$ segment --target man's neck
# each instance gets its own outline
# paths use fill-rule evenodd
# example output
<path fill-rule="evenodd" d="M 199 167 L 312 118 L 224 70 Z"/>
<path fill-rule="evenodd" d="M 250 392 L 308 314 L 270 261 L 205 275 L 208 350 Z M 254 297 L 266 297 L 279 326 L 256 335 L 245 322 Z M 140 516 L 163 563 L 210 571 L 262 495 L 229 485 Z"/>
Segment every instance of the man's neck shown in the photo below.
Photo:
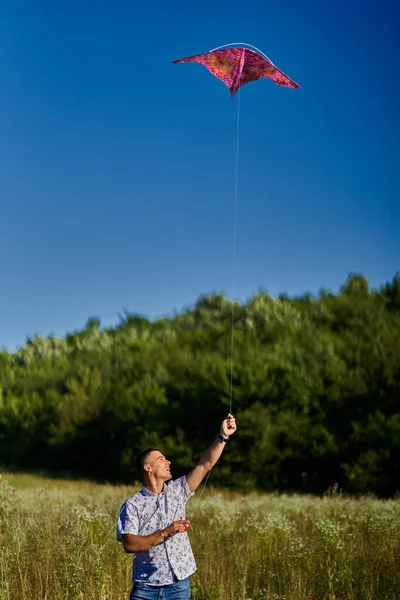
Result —
<path fill-rule="evenodd" d="M 144 482 L 144 487 L 151 492 L 158 495 L 162 493 L 164 489 L 164 484 L 166 483 L 162 480 L 159 480 L 147 478 Z"/>

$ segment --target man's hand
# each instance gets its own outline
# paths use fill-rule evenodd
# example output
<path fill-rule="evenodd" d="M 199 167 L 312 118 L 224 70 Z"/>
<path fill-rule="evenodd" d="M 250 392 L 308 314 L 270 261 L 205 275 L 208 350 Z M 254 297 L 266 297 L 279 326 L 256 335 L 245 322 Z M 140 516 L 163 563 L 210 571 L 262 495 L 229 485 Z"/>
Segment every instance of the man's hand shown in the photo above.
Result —
<path fill-rule="evenodd" d="M 229 437 L 235 432 L 237 428 L 236 424 L 235 419 L 232 414 L 228 414 L 227 418 L 223 420 L 223 421 L 221 425 L 220 434 L 224 437 Z"/>
<path fill-rule="evenodd" d="M 164 528 L 161 532 L 165 538 L 174 536 L 178 533 L 185 533 L 191 525 L 191 521 L 184 519 L 172 522 L 168 527 Z"/>

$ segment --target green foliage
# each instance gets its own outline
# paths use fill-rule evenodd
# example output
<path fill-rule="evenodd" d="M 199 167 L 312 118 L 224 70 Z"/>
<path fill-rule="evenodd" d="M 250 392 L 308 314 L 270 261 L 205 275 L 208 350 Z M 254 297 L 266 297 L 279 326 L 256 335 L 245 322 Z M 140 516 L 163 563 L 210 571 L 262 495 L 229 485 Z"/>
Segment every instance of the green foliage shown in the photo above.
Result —
<path fill-rule="evenodd" d="M 230 407 L 232 316 L 234 320 L 234 356 L 232 376 L 232 406 L 241 427 L 212 477 L 214 483 L 252 488 L 321 492 L 337 481 L 346 491 L 391 496 L 399 490 L 400 442 L 400 274 L 379 290 L 371 290 L 364 275 L 351 274 L 338 295 L 322 291 L 318 297 L 274 298 L 262 290 L 244 305 L 234 304 L 220 294 L 201 297 L 195 306 L 172 318 L 155 321 L 124 311 L 116 328 L 102 329 L 99 318 L 90 317 L 84 329 L 61 338 L 36 336 L 14 354 L 0 352 L 0 462 L 11 467 L 61 470 L 114 481 L 128 481 L 136 477 L 133 467 L 135 454 L 145 446 L 158 445 L 171 457 L 176 475 L 190 469 L 214 436 L 219 423 Z"/>

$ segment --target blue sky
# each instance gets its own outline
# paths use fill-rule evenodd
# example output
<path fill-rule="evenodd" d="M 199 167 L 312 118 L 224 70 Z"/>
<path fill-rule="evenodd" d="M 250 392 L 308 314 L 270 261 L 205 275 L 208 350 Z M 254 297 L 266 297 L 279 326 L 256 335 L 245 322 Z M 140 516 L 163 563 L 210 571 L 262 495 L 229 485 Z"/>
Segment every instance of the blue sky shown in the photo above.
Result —
<path fill-rule="evenodd" d="M 244 302 L 262 286 L 274 295 L 316 293 L 322 287 L 337 291 L 351 272 L 363 272 L 374 287 L 391 280 L 400 267 L 399 148 L 399 8 L 396 2 L 341 0 L 334 3 L 310 1 L 194 2 L 29 1 L 15 0 L 0 7 L 0 77 L 0 345 L 12 351 L 36 333 L 61 335 L 83 327 L 89 316 L 99 316 L 104 326 L 116 323 L 123 307 L 154 319 L 193 304 L 200 295 L 220 291 L 231 297 L 233 211 L 235 179 L 237 99 L 231 100 L 228 89 L 199 64 L 172 65 L 170 61 L 232 42 L 246 42 L 261 48 L 281 69 L 302 86 L 298 91 L 279 87 L 266 79 L 248 84 L 241 90 L 238 203 L 235 288 L 237 297 Z"/>

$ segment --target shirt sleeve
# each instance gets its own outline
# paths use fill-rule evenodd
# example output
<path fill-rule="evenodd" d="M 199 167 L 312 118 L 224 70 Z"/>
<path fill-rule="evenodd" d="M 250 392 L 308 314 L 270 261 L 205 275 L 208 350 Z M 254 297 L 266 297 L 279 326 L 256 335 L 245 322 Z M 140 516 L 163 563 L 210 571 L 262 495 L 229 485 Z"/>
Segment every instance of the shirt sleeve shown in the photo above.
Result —
<path fill-rule="evenodd" d="M 173 489 L 173 493 L 178 497 L 182 499 L 185 504 L 194 493 L 189 488 L 186 479 L 186 475 L 185 475 L 171 482 L 168 487 Z"/>
<path fill-rule="evenodd" d="M 116 535 L 118 541 L 122 543 L 122 534 L 131 534 L 138 535 L 139 529 L 139 520 L 137 510 L 128 500 L 122 505 L 117 522 Z"/>

